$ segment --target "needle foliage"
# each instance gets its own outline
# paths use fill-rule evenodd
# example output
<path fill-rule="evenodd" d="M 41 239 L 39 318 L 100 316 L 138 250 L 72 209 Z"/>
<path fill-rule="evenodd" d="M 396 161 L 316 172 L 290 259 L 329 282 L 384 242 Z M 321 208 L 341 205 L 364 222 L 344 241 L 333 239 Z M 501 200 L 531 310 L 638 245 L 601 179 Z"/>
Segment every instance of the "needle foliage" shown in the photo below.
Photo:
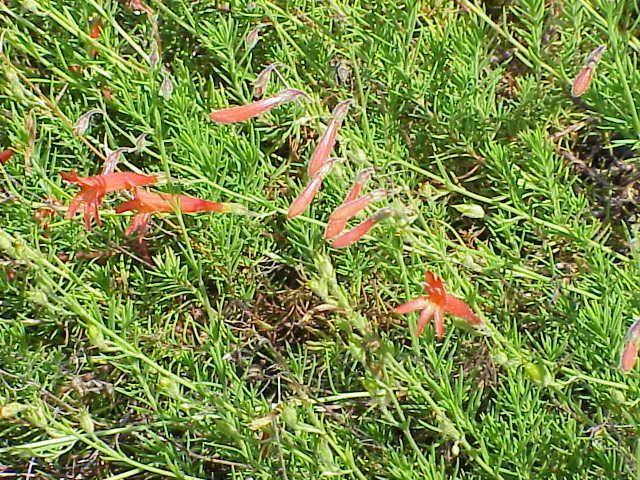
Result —
<path fill-rule="evenodd" d="M 0 171 L 0 470 L 34 478 L 308 479 L 326 477 L 368 479 L 528 479 L 637 478 L 640 426 L 638 369 L 624 376 L 617 367 L 625 333 L 640 311 L 640 257 L 638 193 L 640 137 L 640 13 L 634 0 L 544 0 L 387 2 L 383 1 L 150 1 L 147 13 L 135 3 L 95 0 L 12 0 L 1 3 L 0 151 L 11 147 L 17 153 Z M 142 133 L 147 145 L 120 158 L 119 170 L 164 174 L 166 181 L 155 190 L 245 205 L 256 215 L 155 215 L 147 236 L 149 260 L 123 234 L 131 218 L 113 212 L 128 193 L 109 194 L 102 206 L 104 225 L 85 232 L 81 218 L 64 219 L 65 207 L 78 189 L 63 182 L 58 172 L 76 169 L 81 177 L 99 174 L 109 150 L 133 146 Z M 398 189 L 388 203 L 396 212 L 359 243 L 344 250 L 331 249 L 323 239 L 326 219 L 347 193 L 358 170 L 373 166 L 377 170 L 368 188 Z M 424 271 L 433 271 L 486 321 L 478 330 L 448 320 L 445 339 L 437 341 L 431 326 L 415 338 L 416 315 L 392 316 L 391 309 L 421 294 Z M 287 207 L 306 185 L 306 164 L 334 106 L 349 97 L 354 100 L 333 153 L 340 158 L 310 210 L 287 222 Z M 274 61 L 281 79 L 273 75 L 266 96 L 288 87 L 305 91 L 310 99 L 291 102 L 245 124 L 221 125 L 208 120 L 209 111 L 253 101 L 253 80 Z M 602 43 L 607 47 L 588 91 L 578 100 L 568 92 L 588 53 Z M 75 120 L 90 109 L 99 109 L 83 137 L 73 133 Z M 51 207 L 46 226 L 36 213 Z M 97 21 L 101 35 L 90 35 Z"/>

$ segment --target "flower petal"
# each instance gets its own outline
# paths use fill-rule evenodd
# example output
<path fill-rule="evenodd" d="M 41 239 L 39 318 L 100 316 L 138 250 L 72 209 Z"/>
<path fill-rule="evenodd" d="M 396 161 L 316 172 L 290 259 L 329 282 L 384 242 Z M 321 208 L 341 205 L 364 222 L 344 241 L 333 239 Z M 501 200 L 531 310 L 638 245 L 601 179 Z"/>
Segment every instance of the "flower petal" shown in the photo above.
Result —
<path fill-rule="evenodd" d="M 442 307 L 443 312 L 450 314 L 456 317 L 464 319 L 473 325 L 478 325 L 482 323 L 481 318 L 475 314 L 467 304 L 461 300 L 447 293 L 446 293 L 444 305 Z"/>
<path fill-rule="evenodd" d="M 444 319 L 442 309 L 436 308 L 434 312 L 434 323 L 436 338 L 440 339 L 444 338 L 445 330 L 444 323 Z"/>
<path fill-rule="evenodd" d="M 431 302 L 427 307 L 421 311 L 416 328 L 415 336 L 420 336 L 422 332 L 430 320 L 433 315 L 438 311 L 436 307 Z"/>
<path fill-rule="evenodd" d="M 15 153 L 12 149 L 7 149 L 1 152 L 0 153 L 0 164 L 4 164 L 4 163 L 8 162 Z"/>
<path fill-rule="evenodd" d="M 403 304 L 395 308 L 393 312 L 397 314 L 404 314 L 412 312 L 418 310 L 422 310 L 426 308 L 431 304 L 426 296 L 422 296 L 417 298 Z"/>
<path fill-rule="evenodd" d="M 630 371 L 634 368 L 638 356 L 639 344 L 632 340 L 628 340 L 624 346 L 620 362 L 620 369 L 626 373 Z"/>
<path fill-rule="evenodd" d="M 590 85 L 593 76 L 594 70 L 590 65 L 583 67 L 583 68 L 573 81 L 571 91 L 571 95 L 574 97 L 579 97 L 585 93 L 588 89 Z"/>
<path fill-rule="evenodd" d="M 445 304 L 446 298 L 446 291 L 442 279 L 436 277 L 433 272 L 427 271 L 425 274 L 425 282 L 424 284 L 425 290 L 428 294 L 433 302 L 441 306 Z"/>

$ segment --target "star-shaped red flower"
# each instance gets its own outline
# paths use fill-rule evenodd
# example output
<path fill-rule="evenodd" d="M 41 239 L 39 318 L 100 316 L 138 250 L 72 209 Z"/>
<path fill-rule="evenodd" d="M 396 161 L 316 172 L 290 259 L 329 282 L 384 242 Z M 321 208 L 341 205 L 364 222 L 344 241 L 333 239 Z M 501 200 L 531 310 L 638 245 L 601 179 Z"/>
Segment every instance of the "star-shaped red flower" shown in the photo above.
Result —
<path fill-rule="evenodd" d="M 419 310 L 421 311 L 416 330 L 416 336 L 419 336 L 428 322 L 433 316 L 436 336 L 439 339 L 443 338 L 445 333 L 444 320 L 444 315 L 449 314 L 463 319 L 474 325 L 479 325 L 482 321 L 480 317 L 476 315 L 466 303 L 447 292 L 441 279 L 437 277 L 431 272 L 426 272 L 424 287 L 427 294 L 410 301 L 395 308 L 393 313 L 404 314 Z"/>

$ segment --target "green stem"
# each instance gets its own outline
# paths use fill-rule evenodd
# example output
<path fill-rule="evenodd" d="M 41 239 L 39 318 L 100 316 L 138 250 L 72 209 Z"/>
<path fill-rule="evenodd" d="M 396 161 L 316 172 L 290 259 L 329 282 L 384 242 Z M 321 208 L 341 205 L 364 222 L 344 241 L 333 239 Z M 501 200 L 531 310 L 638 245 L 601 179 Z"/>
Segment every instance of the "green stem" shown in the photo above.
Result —
<path fill-rule="evenodd" d="M 472 11 L 499 34 L 509 41 L 516 49 L 516 55 L 524 64 L 533 69 L 534 64 L 536 64 L 558 79 L 563 77 L 552 67 L 530 52 L 528 49 L 507 31 L 494 22 L 482 9 L 469 0 L 463 0 L 463 4 Z M 528 55 L 529 56 L 533 57 L 533 63 L 529 61 Z"/>

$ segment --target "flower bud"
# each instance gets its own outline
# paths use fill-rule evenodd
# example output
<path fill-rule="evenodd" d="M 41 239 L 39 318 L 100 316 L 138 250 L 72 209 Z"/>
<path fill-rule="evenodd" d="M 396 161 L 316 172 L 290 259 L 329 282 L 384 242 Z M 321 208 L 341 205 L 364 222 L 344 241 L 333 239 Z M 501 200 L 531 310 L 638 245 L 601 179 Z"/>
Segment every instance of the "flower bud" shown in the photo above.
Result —
<path fill-rule="evenodd" d="M 331 469 L 335 468 L 334 456 L 330 446 L 325 438 L 320 438 L 317 445 L 316 450 L 317 455 L 318 459 L 322 466 L 326 469 Z"/>
<path fill-rule="evenodd" d="M 108 345 L 105 339 L 102 331 L 97 325 L 93 324 L 89 324 L 86 329 L 86 334 L 88 339 L 91 344 L 99 349 L 105 349 Z"/>
<path fill-rule="evenodd" d="M 286 426 L 295 431 L 298 425 L 298 421 L 297 412 L 295 408 L 289 405 L 283 405 L 281 412 L 281 416 Z"/>
<path fill-rule="evenodd" d="M 480 205 L 474 204 L 460 204 L 456 205 L 452 205 L 452 207 L 462 214 L 460 215 L 470 218 L 480 219 L 484 218 L 485 214 L 484 210 Z"/>
<path fill-rule="evenodd" d="M 526 374 L 536 383 L 542 385 L 547 385 L 549 381 L 549 373 L 545 367 L 539 364 L 531 363 L 532 362 L 525 364 L 524 369 Z"/>
<path fill-rule="evenodd" d="M 618 390 L 612 390 L 611 395 L 611 397 L 612 401 L 619 405 L 623 405 L 625 404 L 627 399 L 626 398 L 623 391 Z"/>
<path fill-rule="evenodd" d="M 49 305 L 48 298 L 45 292 L 40 289 L 37 289 L 33 291 L 28 295 L 28 299 L 33 303 L 40 306 L 45 306 Z"/>
<path fill-rule="evenodd" d="M 181 397 L 181 393 L 178 385 L 173 379 L 163 375 L 160 375 L 158 379 L 158 387 L 164 394 L 173 398 L 177 398 Z"/>
<path fill-rule="evenodd" d="M 271 74 L 275 68 L 275 64 L 270 64 L 261 71 L 256 78 L 254 82 L 254 98 L 261 98 L 268 86 L 270 80 Z"/>
<path fill-rule="evenodd" d="M 76 122 L 73 127 L 73 131 L 75 135 L 80 136 L 84 135 L 88 129 L 92 116 L 96 114 L 104 114 L 103 110 L 97 109 L 91 109 L 85 113 L 80 116 Z"/>
<path fill-rule="evenodd" d="M 85 408 L 80 415 L 79 422 L 82 429 L 89 434 L 93 434 L 95 430 L 95 426 L 91 416 Z"/>
<path fill-rule="evenodd" d="M 160 93 L 164 100 L 168 101 L 170 98 L 174 89 L 169 72 L 165 69 L 163 69 L 163 80 L 160 89 Z"/>
<path fill-rule="evenodd" d="M 27 409 L 27 406 L 16 402 L 13 402 L 0 407 L 0 419 L 7 419 L 16 417 L 19 413 Z"/>
<path fill-rule="evenodd" d="M 451 449 L 451 455 L 454 457 L 458 457 L 460 453 L 459 442 L 455 441 Z"/>
<path fill-rule="evenodd" d="M 136 138 L 135 143 L 136 152 L 141 152 L 147 145 L 146 138 L 146 134 L 141 134 Z"/>

